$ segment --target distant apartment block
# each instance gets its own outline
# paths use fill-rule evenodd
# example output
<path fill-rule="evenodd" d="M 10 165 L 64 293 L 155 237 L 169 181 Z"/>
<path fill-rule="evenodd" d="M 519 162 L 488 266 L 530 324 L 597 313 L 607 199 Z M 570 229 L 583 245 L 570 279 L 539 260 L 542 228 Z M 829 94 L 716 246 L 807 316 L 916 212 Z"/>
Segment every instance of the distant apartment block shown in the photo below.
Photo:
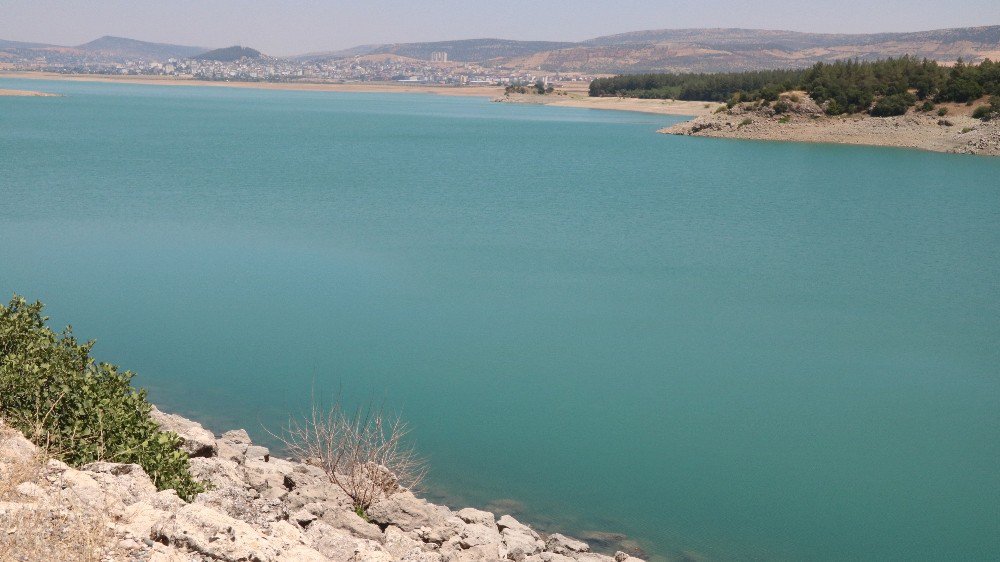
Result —
<path fill-rule="evenodd" d="M 436 51 L 431 53 L 430 60 L 432 62 L 448 62 L 448 56 L 447 52 L 441 51 Z"/>

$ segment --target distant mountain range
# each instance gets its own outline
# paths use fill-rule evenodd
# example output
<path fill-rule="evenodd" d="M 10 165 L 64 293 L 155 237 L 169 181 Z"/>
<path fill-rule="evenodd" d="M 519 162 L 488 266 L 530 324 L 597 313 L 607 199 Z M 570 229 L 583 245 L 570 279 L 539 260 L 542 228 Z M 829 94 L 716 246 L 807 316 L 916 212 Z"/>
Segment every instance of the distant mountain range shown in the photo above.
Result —
<path fill-rule="evenodd" d="M 434 42 L 366 45 L 343 50 L 307 54 L 289 58 L 302 62 L 336 60 L 373 55 L 428 60 L 434 52 L 446 52 L 449 61 L 482 63 L 494 66 L 555 72 L 622 73 L 661 71 L 694 71 L 709 72 L 810 66 L 816 62 L 850 58 L 871 59 L 907 55 L 951 62 L 960 57 L 976 61 L 986 58 L 1000 59 L 1000 25 L 915 32 L 867 34 L 823 34 L 768 30 L 730 29 L 694 29 L 650 30 L 605 36 L 578 42 L 518 41 L 492 38 Z M 212 51 L 206 48 L 145 42 L 109 36 L 79 46 L 71 47 L 0 40 L 0 63 L 6 58 L 30 56 L 34 53 L 62 53 L 110 60 L 123 59 L 164 60 L 168 58 L 210 58 L 214 60 L 234 60 L 240 56 L 261 57 L 259 52 L 250 48 L 234 47 Z"/>
<path fill-rule="evenodd" d="M 1000 57 L 1000 25 L 916 32 L 867 34 L 822 34 L 767 30 L 731 29 L 696 29 L 650 30 L 605 36 L 575 43 L 535 42 L 481 39 L 446 42 L 369 45 L 341 51 L 303 55 L 297 60 L 326 60 L 365 55 L 393 55 L 427 60 L 434 51 L 447 52 L 449 61 L 486 63 L 513 68 L 528 68 L 549 71 L 600 73 L 626 73 L 660 71 L 696 71 L 709 72 L 810 66 L 816 62 L 849 58 L 872 59 L 906 55 L 951 62 L 960 57 L 970 60 Z"/>

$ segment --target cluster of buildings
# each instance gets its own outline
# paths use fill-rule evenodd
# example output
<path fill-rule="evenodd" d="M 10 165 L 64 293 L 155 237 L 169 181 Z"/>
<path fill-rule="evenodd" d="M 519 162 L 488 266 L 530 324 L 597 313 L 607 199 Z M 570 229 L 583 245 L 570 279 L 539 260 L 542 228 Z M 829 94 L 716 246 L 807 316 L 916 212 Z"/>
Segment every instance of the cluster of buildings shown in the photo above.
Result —
<path fill-rule="evenodd" d="M 484 66 L 476 63 L 448 61 L 448 54 L 444 51 L 431 53 L 431 61 L 420 61 L 406 58 L 374 55 L 341 59 L 297 60 L 265 57 L 223 61 L 172 58 L 160 61 L 137 59 L 110 60 L 106 58 L 62 53 L 52 57 L 46 56 L 0 61 L 0 67 L 10 70 L 46 71 L 59 73 L 149 76 L 173 76 L 213 81 L 324 82 L 389 82 L 458 85 L 493 85 L 532 84 L 539 80 L 545 82 L 590 81 L 594 77 L 577 73 L 556 73 L 544 74 L 536 70 Z"/>

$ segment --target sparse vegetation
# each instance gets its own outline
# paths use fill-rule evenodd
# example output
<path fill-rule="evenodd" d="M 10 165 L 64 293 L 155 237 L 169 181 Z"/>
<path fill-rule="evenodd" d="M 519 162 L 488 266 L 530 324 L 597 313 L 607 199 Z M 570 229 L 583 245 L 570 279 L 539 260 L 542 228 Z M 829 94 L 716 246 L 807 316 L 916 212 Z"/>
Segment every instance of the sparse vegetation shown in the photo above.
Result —
<path fill-rule="evenodd" d="M 404 489 L 411 490 L 420 485 L 426 470 L 424 460 L 417 455 L 414 449 L 404 443 L 409 428 L 396 416 L 387 414 L 382 407 L 371 405 L 356 410 L 352 413 L 344 412 L 339 401 L 327 410 L 314 403 L 309 417 L 301 420 L 292 419 L 281 435 L 274 435 L 283 442 L 289 454 L 293 457 L 321 468 L 333 482 L 351 498 L 356 513 L 367 520 L 367 512 L 372 506 Z"/>
<path fill-rule="evenodd" d="M 78 466 L 97 461 L 140 464 L 159 489 L 175 489 L 181 498 L 190 499 L 204 488 L 190 476 L 188 455 L 179 449 L 179 439 L 175 434 L 162 432 L 149 415 L 151 406 L 146 399 L 146 392 L 130 386 L 135 373 L 120 370 L 114 365 L 96 362 L 89 356 L 94 342 L 78 343 L 69 327 L 58 335 L 46 325 L 47 318 L 42 316 L 43 305 L 39 302 L 31 304 L 16 294 L 7 306 L 0 306 L 0 417 L 54 457 L 72 466 Z"/>
<path fill-rule="evenodd" d="M 750 118 L 745 118 L 738 124 L 737 128 L 741 128 L 745 126 L 749 125 L 753 123 L 753 120 Z"/>
<path fill-rule="evenodd" d="M 88 509 L 74 500 L 72 495 L 66 495 L 60 501 L 46 500 L 15 509 L 0 510 L 0 560 L 44 560 L 48 562 L 97 562 L 114 558 L 115 539 L 107 525 L 106 516 L 101 511 Z M 9 502 L 10 507 L 31 499 L 17 491 L 23 483 L 32 487 L 49 485 L 45 478 L 45 458 L 39 455 L 23 459 L 18 457 L 0 458 L 0 502 Z M 0 447 L 10 436 L 0 426 Z"/>

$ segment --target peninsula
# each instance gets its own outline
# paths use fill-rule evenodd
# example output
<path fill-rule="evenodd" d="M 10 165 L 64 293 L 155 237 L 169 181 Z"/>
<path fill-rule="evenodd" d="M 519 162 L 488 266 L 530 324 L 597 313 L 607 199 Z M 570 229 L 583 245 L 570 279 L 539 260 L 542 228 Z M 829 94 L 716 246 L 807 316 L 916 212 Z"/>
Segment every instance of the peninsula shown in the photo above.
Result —
<path fill-rule="evenodd" d="M 663 129 L 663 133 L 732 138 L 840 143 L 906 147 L 945 152 L 991 155 L 1000 155 L 1000 64 L 987 59 L 978 64 L 966 64 L 960 59 L 952 66 L 906 56 L 874 61 L 851 60 L 817 64 L 807 70 L 791 69 L 735 73 L 623 75 L 592 81 L 590 96 L 649 99 L 708 100 L 724 103 L 709 114 L 703 114 L 692 121 Z"/>

